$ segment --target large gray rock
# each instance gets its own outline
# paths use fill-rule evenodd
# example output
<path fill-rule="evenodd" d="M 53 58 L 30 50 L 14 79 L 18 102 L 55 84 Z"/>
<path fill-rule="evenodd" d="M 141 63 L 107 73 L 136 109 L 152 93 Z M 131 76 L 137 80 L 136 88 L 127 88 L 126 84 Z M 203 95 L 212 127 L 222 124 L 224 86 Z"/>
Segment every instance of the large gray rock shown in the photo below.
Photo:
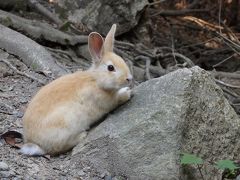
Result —
<path fill-rule="evenodd" d="M 118 25 L 116 34 L 121 34 L 127 32 L 132 28 L 137 25 L 139 19 L 142 11 L 144 7 L 148 4 L 148 0 L 122 0 L 118 1 L 114 0 L 57 0 L 56 6 L 55 8 L 56 12 L 60 14 L 60 17 L 65 18 L 76 24 L 85 26 L 91 31 L 96 31 L 105 35 L 106 35 L 113 23 L 117 23 Z"/>
<path fill-rule="evenodd" d="M 107 174 L 111 176 L 118 176 L 131 179 L 186 179 L 200 179 L 196 169 L 192 169 L 188 172 L 184 174 L 187 169 L 182 170 L 179 164 L 180 153 L 183 152 L 193 153 L 200 156 L 207 161 L 214 161 L 218 159 L 226 159 L 239 158 L 240 144 L 240 120 L 223 95 L 222 90 L 216 85 L 214 81 L 207 72 L 197 67 L 189 69 L 183 69 L 176 71 L 157 79 L 153 79 L 140 85 L 134 89 L 134 97 L 126 104 L 116 110 L 111 114 L 101 123 L 92 130 L 84 141 L 74 148 L 71 160 L 71 164 L 76 164 L 79 162 L 89 164 L 94 172 L 101 174 Z M 213 165 L 205 164 L 206 170 L 204 174 L 206 178 L 217 179 L 220 177 L 220 173 L 214 172 Z"/>

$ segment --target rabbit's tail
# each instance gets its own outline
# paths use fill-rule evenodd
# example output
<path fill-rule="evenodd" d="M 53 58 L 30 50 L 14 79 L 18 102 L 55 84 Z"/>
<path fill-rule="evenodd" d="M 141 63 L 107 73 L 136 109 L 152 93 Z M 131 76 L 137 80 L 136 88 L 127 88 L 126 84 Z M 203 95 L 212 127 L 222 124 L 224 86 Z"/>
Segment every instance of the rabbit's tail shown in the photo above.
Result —
<path fill-rule="evenodd" d="M 45 151 L 39 146 L 35 144 L 31 143 L 27 143 L 23 145 L 20 150 L 21 153 L 26 155 L 33 156 L 41 156 L 45 154 Z"/>

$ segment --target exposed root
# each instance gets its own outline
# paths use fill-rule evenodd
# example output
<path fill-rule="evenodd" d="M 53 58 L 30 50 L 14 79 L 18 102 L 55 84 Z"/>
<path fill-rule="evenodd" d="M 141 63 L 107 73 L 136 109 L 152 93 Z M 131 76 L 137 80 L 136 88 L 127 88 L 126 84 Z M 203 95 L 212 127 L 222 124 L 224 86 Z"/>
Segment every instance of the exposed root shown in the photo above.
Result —
<path fill-rule="evenodd" d="M 8 61 L 4 59 L 0 59 L 0 62 L 3 62 L 4 63 L 15 72 L 20 75 L 24 76 L 38 82 L 39 84 L 43 85 L 47 84 L 46 83 L 39 79 L 37 79 L 37 78 L 30 75 L 24 72 L 19 71 L 16 67 L 15 67 Z"/>

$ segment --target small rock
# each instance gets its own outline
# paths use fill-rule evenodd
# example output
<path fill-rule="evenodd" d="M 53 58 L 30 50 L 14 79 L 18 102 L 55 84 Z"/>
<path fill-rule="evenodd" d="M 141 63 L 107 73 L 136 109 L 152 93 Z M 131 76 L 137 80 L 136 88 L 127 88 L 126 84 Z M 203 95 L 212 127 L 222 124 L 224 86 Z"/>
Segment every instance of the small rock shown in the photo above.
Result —
<path fill-rule="evenodd" d="M 29 101 L 25 98 L 24 98 L 20 100 L 21 101 L 19 102 L 24 104 L 28 102 Z"/>
<path fill-rule="evenodd" d="M 121 176 L 116 176 L 111 179 L 113 180 L 122 180 L 127 179 Z"/>
<path fill-rule="evenodd" d="M 14 86 L 11 86 L 7 89 L 10 91 L 12 91 L 14 88 Z"/>
<path fill-rule="evenodd" d="M 9 167 L 5 162 L 1 161 L 0 164 L 0 169 L 1 171 L 5 171 L 9 170 Z"/>
<path fill-rule="evenodd" d="M 22 118 L 24 114 L 23 112 L 18 111 L 14 111 L 13 114 L 18 118 Z"/>
<path fill-rule="evenodd" d="M 65 177 L 67 174 L 67 172 L 60 171 L 59 173 L 60 175 Z"/>
<path fill-rule="evenodd" d="M 4 77 L 7 77 L 12 75 L 11 71 L 7 72 L 5 72 L 1 75 Z"/>
<path fill-rule="evenodd" d="M 84 170 L 80 170 L 78 173 L 79 176 L 83 176 L 87 174 L 84 172 L 82 171 Z"/>
<path fill-rule="evenodd" d="M 0 139 L 0 146 L 3 146 L 5 142 L 3 139 Z M 0 132 L 1 134 L 1 129 Z"/>
<path fill-rule="evenodd" d="M 112 180 L 113 179 L 112 176 L 107 175 L 107 176 L 104 177 L 104 180 Z"/>
<path fill-rule="evenodd" d="M 9 172 L 11 176 L 12 177 L 13 177 L 17 174 L 13 171 L 11 169 Z"/>
<path fill-rule="evenodd" d="M 0 171 L 0 177 L 3 178 L 9 178 L 11 175 L 9 171 Z"/>

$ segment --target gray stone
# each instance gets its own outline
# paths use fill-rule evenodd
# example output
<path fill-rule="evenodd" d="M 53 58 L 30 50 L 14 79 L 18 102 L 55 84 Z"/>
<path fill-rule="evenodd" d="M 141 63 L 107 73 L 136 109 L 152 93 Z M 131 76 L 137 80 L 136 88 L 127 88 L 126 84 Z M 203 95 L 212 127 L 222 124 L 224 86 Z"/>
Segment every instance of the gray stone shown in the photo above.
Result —
<path fill-rule="evenodd" d="M 8 171 L 0 171 L 0 177 L 3 178 L 10 178 L 11 177 L 11 173 Z"/>
<path fill-rule="evenodd" d="M 3 161 L 0 161 L 0 171 L 5 171 L 9 170 L 9 166 L 7 165 L 8 164 Z"/>
<path fill-rule="evenodd" d="M 83 170 L 79 170 L 81 171 L 78 171 L 78 175 L 81 177 L 85 175 L 86 173 L 83 172 Z"/>
<path fill-rule="evenodd" d="M 139 19 L 144 7 L 148 4 L 148 0 L 123 0 L 119 1 L 113 0 L 58 0 L 57 7 L 55 8 L 56 12 L 60 14 L 61 17 L 64 17 L 76 24 L 82 24 L 87 27 L 90 31 L 96 31 L 105 35 L 106 35 L 113 23 L 117 23 L 118 25 L 116 35 L 121 34 L 127 32 L 132 28 L 137 25 Z"/>
<path fill-rule="evenodd" d="M 180 153 L 183 152 L 193 153 L 203 158 L 207 162 L 214 161 L 218 159 L 240 159 L 240 143 L 240 120 L 223 95 L 222 91 L 207 72 L 198 67 L 194 67 L 190 69 L 183 69 L 167 74 L 167 75 L 141 84 L 135 88 L 133 98 L 126 104 L 116 110 L 111 114 L 100 124 L 90 131 L 85 141 L 74 148 L 71 163 L 78 162 L 84 162 L 90 164 L 93 171 L 102 173 L 107 171 L 110 175 L 124 177 L 131 179 L 195 179 L 200 179 L 196 169 L 192 169 L 189 173 L 179 165 Z M 206 163 L 206 171 L 204 174 L 207 179 L 219 179 L 221 175 L 219 172 L 216 173 L 213 166 Z"/>

